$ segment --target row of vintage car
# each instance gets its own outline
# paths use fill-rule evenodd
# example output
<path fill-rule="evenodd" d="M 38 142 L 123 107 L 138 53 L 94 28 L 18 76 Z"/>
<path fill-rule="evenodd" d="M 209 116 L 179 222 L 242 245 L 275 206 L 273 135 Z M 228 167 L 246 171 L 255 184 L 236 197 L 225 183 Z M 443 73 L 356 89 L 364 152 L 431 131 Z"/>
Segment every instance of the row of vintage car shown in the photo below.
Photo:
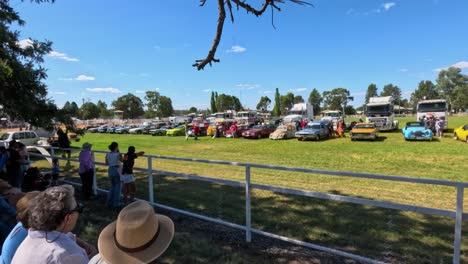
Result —
<path fill-rule="evenodd" d="M 271 124 L 237 124 L 237 131 L 232 130 L 229 125 L 197 123 L 169 125 L 162 123 L 138 126 L 120 126 L 116 127 L 108 126 L 104 126 L 93 128 L 89 128 L 87 132 L 96 133 L 109 133 L 150 134 L 154 136 L 181 136 L 186 135 L 186 129 L 189 136 L 193 136 L 193 127 L 198 125 L 198 136 L 211 136 L 215 135 L 229 137 L 240 137 L 256 139 L 269 138 L 274 140 L 281 139 L 297 138 L 299 140 L 319 140 L 332 137 L 335 133 L 329 120 L 310 121 L 302 130 L 296 130 L 296 123 L 281 124 L 277 127 Z M 412 122 L 407 122 L 405 127 L 401 130 L 405 140 L 424 140 L 429 141 L 433 139 L 434 135 L 430 129 L 426 128 L 423 122 L 416 121 Z M 374 123 L 356 123 L 349 133 L 351 140 L 377 140 L 379 131 Z M 468 143 L 468 124 L 454 130 L 454 138 Z M 217 127 L 221 125 L 221 130 Z M 215 133 L 218 128 L 218 134 Z"/>

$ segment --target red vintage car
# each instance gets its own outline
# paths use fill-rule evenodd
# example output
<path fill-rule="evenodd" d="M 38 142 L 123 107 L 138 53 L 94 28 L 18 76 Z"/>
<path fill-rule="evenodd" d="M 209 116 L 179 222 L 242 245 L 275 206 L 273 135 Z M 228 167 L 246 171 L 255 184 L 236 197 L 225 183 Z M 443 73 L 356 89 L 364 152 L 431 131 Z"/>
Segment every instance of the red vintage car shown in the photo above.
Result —
<path fill-rule="evenodd" d="M 237 126 L 237 133 L 236 137 L 241 137 L 243 133 L 244 132 L 251 129 L 253 126 L 253 124 L 241 124 Z M 232 128 L 228 130 L 224 131 L 225 137 L 233 137 L 233 132 Z"/>
<path fill-rule="evenodd" d="M 242 135 L 245 138 L 254 138 L 258 139 L 263 138 L 268 138 L 271 133 L 275 131 L 275 126 L 270 124 L 265 124 L 267 125 L 256 125 L 250 129 L 246 131 L 243 132 Z"/>

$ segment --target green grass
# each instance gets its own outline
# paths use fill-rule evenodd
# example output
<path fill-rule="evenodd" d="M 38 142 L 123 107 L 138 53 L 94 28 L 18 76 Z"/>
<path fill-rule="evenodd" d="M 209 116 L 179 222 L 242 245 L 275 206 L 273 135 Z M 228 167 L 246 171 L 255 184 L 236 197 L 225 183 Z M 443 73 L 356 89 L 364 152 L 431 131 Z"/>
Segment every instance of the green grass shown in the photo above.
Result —
<path fill-rule="evenodd" d="M 316 142 L 301 142 L 296 140 L 274 141 L 267 139 L 255 140 L 200 137 L 200 141 L 185 141 L 183 137 L 155 137 L 144 135 L 128 135 L 86 134 L 80 143 L 87 141 L 93 143 L 93 149 L 106 150 L 111 141 L 118 141 L 122 153 L 131 145 L 148 154 L 276 165 L 381 174 L 460 181 L 466 181 L 468 145 L 452 138 L 452 133 L 446 133 L 445 137 L 431 142 L 405 142 L 400 132 L 380 133 L 381 139 L 375 142 L 363 141 L 353 142 L 348 138 L 338 138 Z M 255 228 L 386 261 L 413 263 L 451 263 L 453 239 L 453 220 L 441 217 L 434 217 L 412 213 L 288 195 L 258 190 L 254 190 L 252 200 L 252 223 Z M 455 188 L 383 181 L 259 169 L 252 169 L 251 176 L 254 183 L 367 198 L 451 210 L 455 209 Z M 154 175 L 154 190 L 156 202 L 244 225 L 244 189 L 159 175 Z M 161 160 L 154 160 L 153 169 L 171 171 L 239 181 L 244 181 L 244 169 L 240 167 Z M 147 174 L 141 173 L 138 177 L 139 198 L 147 198 Z M 453 117 L 448 120 L 451 129 L 468 123 L 468 117 Z M 109 185 L 104 168 L 100 168 L 99 186 Z M 462 243 L 464 251 L 468 250 L 468 242 L 465 230 Z M 147 161 L 143 158 L 137 160 L 137 167 L 146 167 Z M 75 177 L 74 167 L 69 167 L 68 175 Z M 400 129 L 404 124 L 409 118 L 400 118 Z M 468 208 L 468 195 L 465 195 L 465 212 Z M 98 154 L 96 160 L 103 161 L 103 155 Z M 463 261 L 468 263 L 468 256 L 463 255 Z M 39 162 L 38 166 L 47 166 L 44 162 Z"/>

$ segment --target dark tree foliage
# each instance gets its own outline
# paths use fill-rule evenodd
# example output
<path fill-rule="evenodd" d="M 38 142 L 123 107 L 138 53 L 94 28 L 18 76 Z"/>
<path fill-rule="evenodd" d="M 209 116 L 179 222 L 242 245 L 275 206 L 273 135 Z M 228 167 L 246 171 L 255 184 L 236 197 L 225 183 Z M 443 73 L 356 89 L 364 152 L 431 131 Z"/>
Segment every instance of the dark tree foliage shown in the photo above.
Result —
<path fill-rule="evenodd" d="M 365 103 L 366 105 L 369 101 L 369 98 L 378 96 L 378 89 L 376 85 L 372 83 L 368 86 L 365 99 Z"/>
<path fill-rule="evenodd" d="M 266 96 L 262 96 L 259 101 L 259 102 L 256 107 L 257 110 L 264 112 L 268 111 L 268 108 L 271 103 L 271 100 Z"/>
<path fill-rule="evenodd" d="M 322 96 L 321 95 L 318 91 L 318 90 L 314 88 L 310 94 L 308 100 L 308 101 L 313 107 L 315 115 L 321 112 L 321 107 L 320 107 L 323 100 Z"/>
<path fill-rule="evenodd" d="M 12 119 L 17 119 L 26 121 L 35 126 L 52 127 L 52 122 L 58 110 L 56 106 L 47 96 L 47 88 L 43 81 L 47 76 L 46 71 L 41 65 L 43 62 L 43 56 L 47 54 L 51 49 L 51 41 L 46 41 L 42 42 L 30 39 L 27 44 L 22 47 L 19 44 L 19 32 L 10 30 L 11 24 L 17 24 L 23 26 L 25 23 L 13 9 L 8 0 L 0 0 L 0 101 L 1 111 L 4 115 L 8 115 Z M 46 1 L 36 0 L 37 3 Z"/>
<path fill-rule="evenodd" d="M 279 90 L 280 89 L 276 88 L 275 95 L 275 102 L 274 107 L 271 114 L 273 115 L 271 116 L 280 116 L 281 114 L 281 104 Z"/>
<path fill-rule="evenodd" d="M 120 110 L 124 112 L 123 115 L 124 118 L 129 118 L 131 119 L 139 117 L 143 115 L 144 113 L 142 100 L 138 97 L 130 93 L 126 94 L 128 95 L 124 95 L 118 98 L 114 101 L 113 100 L 112 105 L 115 109 L 116 110 Z"/>
<path fill-rule="evenodd" d="M 228 110 L 232 110 L 239 111 L 243 109 L 242 105 L 239 99 L 235 96 L 228 95 L 224 94 L 220 94 L 220 95 L 216 97 L 216 109 L 221 112 Z"/>
<path fill-rule="evenodd" d="M 217 111 L 216 103 L 216 99 L 215 92 L 212 92 L 211 97 L 210 104 L 211 108 L 211 112 L 213 113 L 216 113 Z"/>
<path fill-rule="evenodd" d="M 294 104 L 294 98 L 295 98 L 293 93 L 290 92 L 285 95 L 280 96 L 281 114 L 283 115 L 287 115 L 287 112 L 291 109 Z"/>

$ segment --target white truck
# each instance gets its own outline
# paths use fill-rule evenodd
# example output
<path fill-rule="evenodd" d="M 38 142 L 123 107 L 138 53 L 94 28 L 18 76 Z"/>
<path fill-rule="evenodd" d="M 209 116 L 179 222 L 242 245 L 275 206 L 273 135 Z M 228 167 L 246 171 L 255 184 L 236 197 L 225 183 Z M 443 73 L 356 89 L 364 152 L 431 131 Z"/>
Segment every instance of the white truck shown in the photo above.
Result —
<path fill-rule="evenodd" d="M 294 104 L 288 112 L 288 115 L 283 118 L 283 123 L 285 124 L 297 121 L 301 121 L 303 119 L 307 119 L 308 121 L 313 120 L 314 114 L 313 110 L 313 106 L 309 103 L 297 103 L 299 104 Z"/>
<path fill-rule="evenodd" d="M 343 113 L 342 115 L 342 111 L 338 110 L 325 110 L 321 112 L 321 120 L 326 120 L 332 123 L 333 125 L 333 129 L 336 130 L 337 130 L 338 122 L 340 120 L 344 120 Z"/>
<path fill-rule="evenodd" d="M 394 120 L 394 113 L 393 109 L 394 107 L 393 100 L 393 96 L 386 96 L 384 97 L 373 97 L 369 98 L 369 103 L 366 104 L 365 114 L 366 116 L 366 122 L 375 123 L 376 127 L 379 131 L 392 131 L 398 128 L 399 124 L 399 120 Z"/>
<path fill-rule="evenodd" d="M 432 100 L 423 100 L 418 102 L 417 107 L 417 114 L 416 119 L 417 121 L 421 120 L 425 117 L 434 116 L 432 117 L 439 118 L 444 118 L 445 122 L 444 123 L 444 130 L 448 129 L 448 105 L 445 99 L 434 99 Z"/>

